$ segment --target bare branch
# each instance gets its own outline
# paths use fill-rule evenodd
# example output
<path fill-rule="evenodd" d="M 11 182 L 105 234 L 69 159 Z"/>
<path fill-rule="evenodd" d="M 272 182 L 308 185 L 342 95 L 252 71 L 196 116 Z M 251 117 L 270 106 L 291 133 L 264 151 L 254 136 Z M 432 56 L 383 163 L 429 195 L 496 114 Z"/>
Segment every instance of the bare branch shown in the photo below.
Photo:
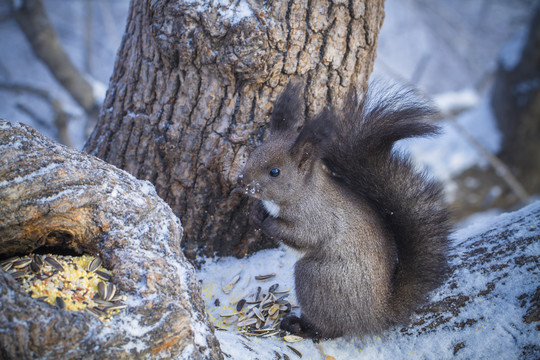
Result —
<path fill-rule="evenodd" d="M 41 0 L 22 0 L 21 4 L 13 5 L 15 18 L 29 41 L 37 57 L 41 59 L 61 85 L 66 89 L 75 100 L 84 110 L 88 115 L 95 115 L 98 110 L 92 87 L 73 64 L 61 45 L 57 35 L 48 18 Z"/>

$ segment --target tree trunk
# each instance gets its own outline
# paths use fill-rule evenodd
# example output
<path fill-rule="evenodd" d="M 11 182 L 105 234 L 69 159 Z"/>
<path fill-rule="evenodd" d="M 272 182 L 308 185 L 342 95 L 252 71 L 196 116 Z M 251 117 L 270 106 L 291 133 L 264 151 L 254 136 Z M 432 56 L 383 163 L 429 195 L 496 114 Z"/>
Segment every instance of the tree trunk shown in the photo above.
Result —
<path fill-rule="evenodd" d="M 180 223 L 169 207 L 159 198 L 151 185 L 91 156 L 56 144 L 25 125 L 13 124 L 0 120 L 0 260 L 42 249 L 47 252 L 68 251 L 74 254 L 88 253 L 101 258 L 106 268 L 112 271 L 112 280 L 120 294 L 127 296 L 127 308 L 104 324 L 85 312 L 64 310 L 30 297 L 14 279 L 17 269 L 1 266 L 0 274 L 0 358 L 5 359 L 104 359 L 140 359 L 155 355 L 166 359 L 184 356 L 195 359 L 221 359 L 221 351 L 205 312 L 199 286 L 193 268 L 183 255 L 180 246 L 182 231 Z M 31 269 L 46 283 L 52 282 L 38 270 Z"/>
<path fill-rule="evenodd" d="M 503 145 L 500 156 L 510 167 L 528 192 L 532 194 L 540 193 L 540 137 L 540 8 L 537 7 L 536 13 L 532 20 L 519 60 L 514 64 L 504 59 L 500 62 L 492 96 L 492 106 L 500 129 L 504 134 Z"/>
<path fill-rule="evenodd" d="M 193 259 L 199 248 L 206 255 L 220 254 L 241 256 L 251 251 L 269 246 L 272 242 L 251 231 L 247 221 L 247 200 L 231 193 L 248 155 L 248 147 L 259 144 L 264 137 L 273 102 L 290 79 L 301 78 L 304 82 L 305 115 L 309 118 L 328 104 L 340 105 L 348 89 L 365 89 L 374 60 L 378 33 L 384 16 L 382 0 L 344 1 L 277 0 L 261 3 L 253 0 L 234 2 L 229 6 L 167 0 L 133 0 L 124 37 L 100 119 L 84 150 L 155 184 L 158 193 L 181 219 L 185 230 L 184 245 L 186 254 Z"/>

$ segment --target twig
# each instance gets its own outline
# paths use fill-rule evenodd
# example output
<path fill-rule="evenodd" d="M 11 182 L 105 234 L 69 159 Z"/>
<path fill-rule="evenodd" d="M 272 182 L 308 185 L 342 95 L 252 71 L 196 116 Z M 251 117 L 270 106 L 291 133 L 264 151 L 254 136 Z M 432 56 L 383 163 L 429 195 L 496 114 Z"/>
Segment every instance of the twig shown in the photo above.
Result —
<path fill-rule="evenodd" d="M 54 113 L 54 117 L 53 121 L 56 128 L 58 141 L 63 144 L 69 146 L 73 146 L 67 129 L 71 116 L 65 111 L 61 101 L 51 96 L 49 92 L 26 84 L 10 83 L 0 83 L 0 89 L 9 91 L 20 92 L 25 92 L 41 98 L 50 105 Z M 44 127 L 49 127 L 51 126 L 45 119 L 40 116 L 24 103 L 19 103 L 15 106 L 28 116 L 37 124 Z"/>

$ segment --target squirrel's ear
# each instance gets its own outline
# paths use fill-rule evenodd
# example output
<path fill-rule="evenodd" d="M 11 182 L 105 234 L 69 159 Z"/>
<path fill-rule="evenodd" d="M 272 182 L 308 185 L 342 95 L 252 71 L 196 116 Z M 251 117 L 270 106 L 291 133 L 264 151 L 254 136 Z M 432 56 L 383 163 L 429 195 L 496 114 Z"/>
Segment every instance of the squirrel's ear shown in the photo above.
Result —
<path fill-rule="evenodd" d="M 309 164 L 314 158 L 322 156 L 325 150 L 326 144 L 328 144 L 335 135 L 336 131 L 336 120 L 333 112 L 329 109 L 325 109 L 316 117 L 305 124 L 301 130 L 291 149 L 291 154 L 298 156 L 298 169 L 307 169 Z"/>
<path fill-rule="evenodd" d="M 304 102 L 301 96 L 302 90 L 302 83 L 298 82 L 289 83 L 284 91 L 280 95 L 275 103 L 273 113 L 272 111 L 271 125 L 270 129 L 272 133 L 283 132 L 289 131 L 302 120 L 302 116 L 304 107 Z"/>
<path fill-rule="evenodd" d="M 316 155 L 316 148 L 314 144 L 310 142 L 307 142 L 303 144 L 299 150 L 298 170 L 303 173 L 307 171 L 309 168 Z"/>

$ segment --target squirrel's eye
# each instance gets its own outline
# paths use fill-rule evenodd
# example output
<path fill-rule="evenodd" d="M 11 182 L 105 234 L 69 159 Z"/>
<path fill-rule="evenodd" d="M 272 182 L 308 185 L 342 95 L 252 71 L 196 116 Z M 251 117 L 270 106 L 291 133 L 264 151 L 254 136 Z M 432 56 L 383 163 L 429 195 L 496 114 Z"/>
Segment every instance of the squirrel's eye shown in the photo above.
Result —
<path fill-rule="evenodd" d="M 279 176 L 280 172 L 280 170 L 276 168 L 274 168 L 270 170 L 270 173 L 269 171 L 270 176 L 275 177 Z"/>

